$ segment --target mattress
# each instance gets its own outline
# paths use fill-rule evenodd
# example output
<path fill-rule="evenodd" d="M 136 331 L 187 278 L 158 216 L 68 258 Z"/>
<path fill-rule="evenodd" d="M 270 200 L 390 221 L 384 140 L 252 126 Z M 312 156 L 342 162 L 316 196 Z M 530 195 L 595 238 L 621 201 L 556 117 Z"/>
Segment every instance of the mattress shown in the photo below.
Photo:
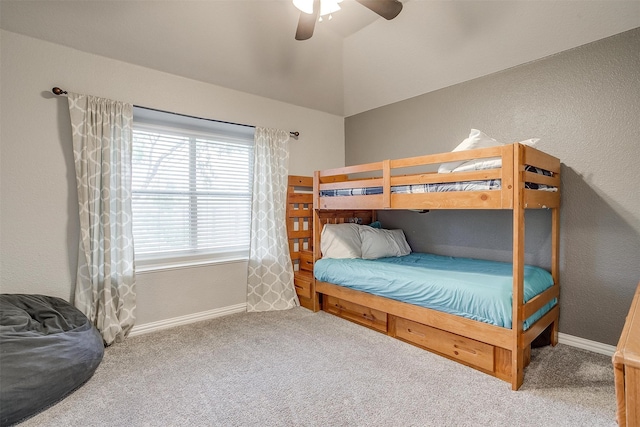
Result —
<path fill-rule="evenodd" d="M 314 266 L 314 274 L 317 280 L 327 282 L 399 301 L 440 311 L 510 329 L 512 325 L 512 305 L 513 275 L 512 264 L 478 259 L 450 257 L 424 253 L 412 253 L 406 256 L 385 258 L 375 260 L 353 259 L 319 259 Z M 524 298 L 525 302 L 552 286 L 553 282 L 551 274 L 542 268 L 526 265 L 524 269 Z M 556 303 L 555 298 L 524 322 L 524 330 L 550 310 Z"/>
<path fill-rule="evenodd" d="M 478 180 L 443 183 L 435 183 L 391 186 L 391 194 L 431 193 L 438 192 L 471 191 L 488 191 L 501 189 L 501 179 L 491 179 L 489 180 Z M 325 190 L 320 190 L 320 197 L 352 196 L 359 195 L 377 195 L 383 193 L 383 187 L 379 186 L 376 187 L 352 188 Z M 531 189 L 556 192 L 558 188 L 549 186 L 526 182 L 524 188 Z M 552 176 L 551 172 L 530 166 L 526 166 L 525 170 L 548 176 Z M 500 166 L 495 163 L 487 163 L 484 167 L 472 169 L 475 170 L 493 169 Z"/>

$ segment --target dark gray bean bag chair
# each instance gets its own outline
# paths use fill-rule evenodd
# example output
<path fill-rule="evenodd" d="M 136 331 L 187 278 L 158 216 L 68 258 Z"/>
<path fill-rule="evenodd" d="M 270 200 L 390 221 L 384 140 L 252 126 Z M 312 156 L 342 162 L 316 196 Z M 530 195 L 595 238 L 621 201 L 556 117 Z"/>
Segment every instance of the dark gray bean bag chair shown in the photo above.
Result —
<path fill-rule="evenodd" d="M 59 298 L 37 295 L 1 294 L 0 299 L 0 425 L 4 426 L 19 422 L 54 404 L 86 382 L 92 375 L 102 360 L 104 352 L 103 339 L 84 314 L 67 302 Z"/>

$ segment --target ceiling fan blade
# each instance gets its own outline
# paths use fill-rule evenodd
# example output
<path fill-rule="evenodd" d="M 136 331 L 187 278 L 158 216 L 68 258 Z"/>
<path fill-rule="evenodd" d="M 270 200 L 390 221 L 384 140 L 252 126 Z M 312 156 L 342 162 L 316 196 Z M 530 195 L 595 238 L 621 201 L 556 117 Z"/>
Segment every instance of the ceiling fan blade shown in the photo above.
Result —
<path fill-rule="evenodd" d="M 356 0 L 361 4 L 382 17 L 388 20 L 395 18 L 402 10 L 403 6 L 401 2 L 397 0 Z"/>
<path fill-rule="evenodd" d="M 295 39 L 300 41 L 309 39 L 313 35 L 315 24 L 317 20 L 318 15 L 320 8 L 320 0 L 314 0 L 313 5 L 313 12 L 309 14 L 300 11 L 300 16 L 295 36 Z"/>

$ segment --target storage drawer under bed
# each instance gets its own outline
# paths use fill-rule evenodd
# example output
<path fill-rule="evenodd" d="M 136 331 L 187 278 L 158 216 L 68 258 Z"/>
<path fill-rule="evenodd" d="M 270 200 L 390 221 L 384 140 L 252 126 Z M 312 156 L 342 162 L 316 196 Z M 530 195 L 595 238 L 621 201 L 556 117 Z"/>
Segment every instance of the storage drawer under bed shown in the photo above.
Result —
<path fill-rule="evenodd" d="M 319 282 L 322 305 L 324 311 L 370 328 L 448 358 L 506 381 L 510 383 L 512 375 L 511 349 L 496 346 L 421 323 L 331 295 L 324 292 L 344 292 L 351 300 L 351 291 L 345 291 L 335 285 L 329 283 Z M 531 346 L 527 346 L 523 351 L 523 369 L 529 364 L 531 355 Z M 403 312 L 402 307 L 390 306 L 396 311 Z M 368 302 L 372 298 L 368 295 L 364 300 Z"/>
<path fill-rule="evenodd" d="M 377 310 L 344 300 L 328 295 L 323 295 L 323 310 L 327 312 L 352 321 L 359 324 L 363 325 L 387 334 L 387 313 L 382 312 Z"/>
<path fill-rule="evenodd" d="M 389 332 L 398 338 L 448 357 L 487 371 L 494 371 L 494 346 L 435 328 L 411 321 L 404 318 L 394 317 L 395 328 Z"/>

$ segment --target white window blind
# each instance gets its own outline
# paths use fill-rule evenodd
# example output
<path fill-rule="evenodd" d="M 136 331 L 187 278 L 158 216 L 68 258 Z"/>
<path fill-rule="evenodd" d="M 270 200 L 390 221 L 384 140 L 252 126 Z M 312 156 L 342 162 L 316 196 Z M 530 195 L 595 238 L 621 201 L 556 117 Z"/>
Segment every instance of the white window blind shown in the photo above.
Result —
<path fill-rule="evenodd" d="M 218 256 L 247 256 L 249 247 L 253 158 L 253 128 L 136 108 L 134 112 L 132 201 L 134 245 L 137 259 L 214 258 Z"/>

